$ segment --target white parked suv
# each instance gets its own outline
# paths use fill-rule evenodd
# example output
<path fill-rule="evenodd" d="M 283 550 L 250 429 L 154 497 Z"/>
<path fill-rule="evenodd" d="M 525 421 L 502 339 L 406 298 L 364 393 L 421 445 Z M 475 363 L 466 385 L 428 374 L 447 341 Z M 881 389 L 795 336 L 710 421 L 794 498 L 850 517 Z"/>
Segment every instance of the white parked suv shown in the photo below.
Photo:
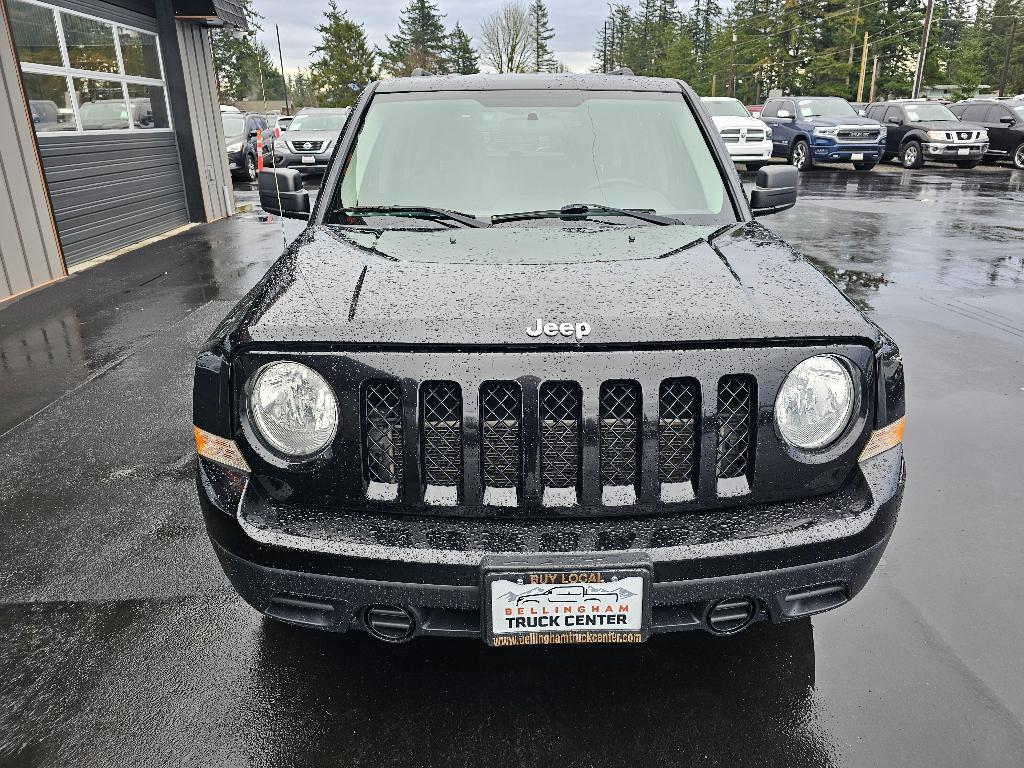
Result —
<path fill-rule="evenodd" d="M 737 163 L 744 163 L 749 171 L 756 171 L 770 160 L 772 152 L 772 129 L 760 120 L 751 116 L 744 105 L 738 99 L 727 97 L 702 97 L 702 101 L 715 123 L 733 161 Z"/>

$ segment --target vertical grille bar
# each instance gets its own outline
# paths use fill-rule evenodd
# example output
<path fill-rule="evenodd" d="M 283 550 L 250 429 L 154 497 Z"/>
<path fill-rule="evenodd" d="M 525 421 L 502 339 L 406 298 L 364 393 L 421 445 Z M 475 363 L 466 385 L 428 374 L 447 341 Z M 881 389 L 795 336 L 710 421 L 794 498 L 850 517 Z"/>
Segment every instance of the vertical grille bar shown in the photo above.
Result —
<path fill-rule="evenodd" d="M 733 375 L 721 378 L 718 387 L 718 442 L 716 462 L 716 473 L 719 480 L 742 479 L 749 480 L 752 461 L 753 435 L 753 406 L 754 384 L 750 376 Z"/>
<path fill-rule="evenodd" d="M 545 384 L 541 387 L 540 398 L 541 440 L 541 460 L 543 484 L 545 488 L 560 489 L 575 489 L 579 482 L 580 454 L 580 435 L 582 399 L 579 387 L 572 383 L 558 382 Z"/>
<path fill-rule="evenodd" d="M 492 500 L 499 495 L 506 502 L 514 503 L 514 490 L 520 485 L 522 397 L 520 387 L 515 382 L 495 382 L 482 385 L 481 391 L 482 461 L 485 489 L 513 489 L 513 494 L 490 494 Z"/>
<path fill-rule="evenodd" d="M 372 380 L 367 382 L 363 390 L 362 413 L 362 423 L 364 466 L 364 479 L 367 484 L 367 497 L 376 500 L 395 500 L 402 481 L 402 449 L 403 445 L 401 415 L 401 396 L 398 381 Z"/>
<path fill-rule="evenodd" d="M 601 386 L 599 408 L 600 430 L 600 459 L 601 479 L 603 486 L 636 486 L 637 478 L 641 395 L 639 385 L 635 382 L 606 382 Z M 606 503 L 635 503 L 635 489 L 631 501 L 625 497 L 610 500 L 607 493 L 603 493 Z"/>
<path fill-rule="evenodd" d="M 426 500 L 441 503 L 457 503 L 457 490 L 462 478 L 462 400 L 460 386 L 451 382 L 428 382 L 422 385 L 421 399 L 422 455 L 425 481 L 428 487 Z M 450 489 L 432 497 L 432 487 Z"/>
<path fill-rule="evenodd" d="M 662 484 L 694 482 L 695 477 L 696 455 L 696 427 L 699 404 L 699 394 L 698 383 L 692 379 L 668 379 L 661 383 L 659 401 L 658 468 L 658 478 Z"/>

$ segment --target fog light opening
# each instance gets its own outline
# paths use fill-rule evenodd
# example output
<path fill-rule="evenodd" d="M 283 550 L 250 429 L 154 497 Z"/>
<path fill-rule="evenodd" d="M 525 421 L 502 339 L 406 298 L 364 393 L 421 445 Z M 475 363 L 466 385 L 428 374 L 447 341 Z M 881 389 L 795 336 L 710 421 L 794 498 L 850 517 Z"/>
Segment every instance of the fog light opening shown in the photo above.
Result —
<path fill-rule="evenodd" d="M 389 605 L 371 605 L 364 610 L 363 622 L 369 634 L 379 640 L 384 642 L 397 643 L 405 641 L 411 638 L 415 631 L 416 624 L 412 613 L 406 608 Z"/>
<path fill-rule="evenodd" d="M 756 602 L 750 597 L 731 597 L 722 599 L 714 603 L 708 611 L 706 621 L 708 628 L 715 634 L 724 635 L 736 633 L 746 628 L 755 619 L 757 612 Z"/>

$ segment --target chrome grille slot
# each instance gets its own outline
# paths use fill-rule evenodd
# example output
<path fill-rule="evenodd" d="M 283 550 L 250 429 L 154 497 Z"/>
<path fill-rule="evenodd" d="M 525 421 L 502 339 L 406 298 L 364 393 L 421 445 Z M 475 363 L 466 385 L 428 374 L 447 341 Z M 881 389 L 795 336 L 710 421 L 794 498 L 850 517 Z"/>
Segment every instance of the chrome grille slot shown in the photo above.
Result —
<path fill-rule="evenodd" d="M 738 495 L 749 492 L 749 482 L 752 466 L 754 398 L 754 383 L 751 377 L 742 375 L 733 375 L 721 378 L 718 387 L 718 440 L 716 462 L 719 495 Z"/>
<path fill-rule="evenodd" d="M 543 384 L 540 393 L 541 444 L 541 462 L 545 504 L 550 505 L 560 504 L 571 505 L 576 503 L 576 490 L 579 481 L 581 440 L 580 436 L 582 399 L 580 389 L 577 384 L 562 382 Z"/>
<path fill-rule="evenodd" d="M 318 141 L 314 140 L 306 141 L 301 140 L 297 141 L 289 141 L 288 143 L 294 153 L 319 153 L 323 147 L 324 141 Z"/>
<path fill-rule="evenodd" d="M 451 382 L 428 382 L 422 385 L 421 395 L 422 462 L 426 486 L 425 500 L 429 503 L 456 504 L 458 500 L 458 490 L 462 477 L 462 398 L 459 386 Z"/>
<path fill-rule="evenodd" d="M 695 481 L 697 434 L 697 420 L 699 404 L 699 383 L 692 379 L 669 379 L 662 382 L 659 395 L 658 478 L 662 486 L 662 500 L 683 500 L 693 497 Z M 685 484 L 686 487 L 665 487 Z"/>
<path fill-rule="evenodd" d="M 402 479 L 402 449 L 401 396 L 400 387 L 397 381 L 371 380 L 364 385 L 362 401 L 364 473 L 367 498 L 384 501 L 397 499 Z"/>
<path fill-rule="evenodd" d="M 600 430 L 600 471 L 603 503 L 615 505 L 635 503 L 638 472 L 639 434 L 641 395 L 639 385 L 634 381 L 606 382 L 601 386 L 599 408 Z"/>
<path fill-rule="evenodd" d="M 516 491 L 520 484 L 522 399 L 519 385 L 514 382 L 493 382 L 482 385 L 481 391 L 482 455 L 482 466 L 485 489 L 485 503 L 508 506 L 517 504 Z"/>

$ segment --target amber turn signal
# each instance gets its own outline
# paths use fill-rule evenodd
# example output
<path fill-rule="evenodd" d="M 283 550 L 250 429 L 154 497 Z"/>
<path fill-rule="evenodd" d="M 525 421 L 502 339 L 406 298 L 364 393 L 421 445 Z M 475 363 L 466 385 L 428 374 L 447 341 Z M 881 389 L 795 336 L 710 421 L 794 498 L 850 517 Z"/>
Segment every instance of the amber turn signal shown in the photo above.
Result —
<path fill-rule="evenodd" d="M 905 417 L 901 417 L 896 421 L 878 430 L 873 431 L 859 458 L 859 463 L 872 458 L 898 445 L 902 442 L 904 431 Z"/>
<path fill-rule="evenodd" d="M 239 451 L 234 441 L 208 432 L 197 427 L 193 427 L 198 454 L 202 457 L 210 460 L 248 473 L 251 469 Z"/>

